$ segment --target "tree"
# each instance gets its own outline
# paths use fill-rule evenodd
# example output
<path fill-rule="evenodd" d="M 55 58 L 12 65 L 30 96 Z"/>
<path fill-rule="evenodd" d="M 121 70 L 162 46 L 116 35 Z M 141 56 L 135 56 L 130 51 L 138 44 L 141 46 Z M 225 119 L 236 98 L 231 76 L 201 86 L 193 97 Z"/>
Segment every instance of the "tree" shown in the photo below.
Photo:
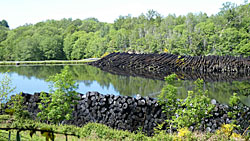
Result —
<path fill-rule="evenodd" d="M 98 29 L 99 31 L 100 25 L 99 21 L 95 18 L 87 18 L 89 19 L 85 19 L 82 23 L 82 24 L 79 28 L 79 30 L 82 30 L 88 33 L 91 32 L 96 32 Z"/>
<path fill-rule="evenodd" d="M 71 59 L 79 59 L 77 60 L 85 58 L 86 54 L 87 54 L 86 49 L 89 43 L 89 40 L 93 37 L 89 36 L 92 34 L 88 34 L 84 33 L 77 39 L 79 40 L 76 40 L 73 46 L 71 54 Z"/>
<path fill-rule="evenodd" d="M 223 9 L 222 7 L 220 12 L 218 13 L 224 16 L 223 17 L 226 19 L 227 22 L 227 26 L 228 25 L 234 26 L 235 25 L 236 15 L 236 10 L 235 12 L 236 7 L 237 7 L 235 3 L 227 2 L 225 3 L 223 3 Z"/>
<path fill-rule="evenodd" d="M 39 110 L 40 108 L 41 112 L 37 113 L 41 120 L 45 120 L 54 123 L 58 124 L 62 122 L 64 120 L 69 120 L 72 116 L 73 109 L 72 106 L 77 105 L 76 100 L 78 100 L 78 95 L 76 91 L 74 90 L 78 89 L 78 84 L 73 80 L 72 75 L 69 71 L 69 67 L 67 65 L 60 73 L 50 77 L 47 81 L 51 82 L 50 88 L 50 92 L 51 93 L 47 94 L 44 93 L 40 95 L 41 101 L 41 103 L 39 103 Z"/>
<path fill-rule="evenodd" d="M 17 50 L 22 50 L 20 49 L 18 44 L 24 40 L 26 40 L 26 38 L 30 38 L 33 33 L 30 26 L 21 26 L 16 29 L 8 31 L 8 35 L 6 39 L 0 44 L 2 44 L 2 48 L 4 53 L 3 56 L 3 60 L 15 60 L 15 59 L 19 60 L 19 58 L 17 58 L 19 51 Z"/>
<path fill-rule="evenodd" d="M 24 39 L 20 41 L 16 44 L 16 48 L 14 52 L 14 56 L 15 60 L 27 61 L 38 60 L 36 61 L 43 60 L 44 60 L 42 53 L 42 52 L 39 47 L 39 43 L 36 38 L 30 37 L 24 37 L 26 38 L 22 38 Z"/>
<path fill-rule="evenodd" d="M 146 14 L 146 16 L 149 21 L 153 21 L 159 19 L 161 17 L 159 13 L 158 12 L 151 9 L 152 10 L 149 10 Z"/>
<path fill-rule="evenodd" d="M 101 38 L 99 34 L 97 33 L 95 34 L 94 35 L 93 33 L 92 38 L 90 38 L 89 42 L 86 48 L 85 49 L 85 58 L 97 57 L 101 57 L 106 51 L 107 47 L 107 40 L 105 38 Z"/>
<path fill-rule="evenodd" d="M 82 59 L 82 58 L 84 55 L 84 51 L 88 43 L 89 38 L 90 38 L 93 33 L 89 33 L 88 35 L 85 31 L 79 31 L 77 32 L 76 32 L 71 35 L 66 36 L 66 38 L 64 38 L 64 45 L 63 50 L 65 54 L 67 59 Z"/>
<path fill-rule="evenodd" d="M 8 96 L 9 98 L 9 94 L 11 94 L 15 89 L 15 87 L 11 87 L 12 83 L 11 79 L 9 78 L 7 73 L 3 74 L 3 75 L 0 82 L 0 109 L 1 109 L 2 104 L 7 102 L 9 100 Z"/>
<path fill-rule="evenodd" d="M 4 52 L 4 50 L 2 42 L 6 40 L 7 38 L 8 33 L 8 29 L 6 27 L 0 26 L 0 60 L 3 60 Z"/>
<path fill-rule="evenodd" d="M 5 40 L 6 40 L 8 33 L 8 29 L 4 27 L 1 27 L 0 25 L 0 43 Z"/>
<path fill-rule="evenodd" d="M 250 3 L 246 3 L 238 6 L 230 2 L 223 4 L 220 12 L 214 15 L 209 16 L 205 13 L 188 13 L 187 15 L 177 16 L 175 14 L 164 17 L 154 10 L 149 10 L 148 12 L 137 17 L 133 17 L 130 15 L 124 16 L 120 16 L 112 23 L 107 23 L 101 22 L 94 18 L 90 18 L 83 20 L 77 19 L 73 21 L 72 19 L 53 20 L 49 20 L 32 25 L 26 25 L 13 29 L 9 30 L 6 26 L 7 21 L 1 21 L 5 26 L 0 26 L 0 60 L 35 60 L 58 59 L 81 59 L 87 57 L 98 57 L 105 52 L 122 51 L 130 51 L 143 53 L 156 52 L 154 53 L 162 52 L 166 49 L 171 53 L 185 55 L 239 55 L 248 56 L 248 45 L 250 29 Z"/>
<path fill-rule="evenodd" d="M 234 55 L 232 54 L 236 53 L 236 47 L 239 43 L 241 39 L 239 33 L 239 31 L 235 28 L 229 28 L 225 29 L 221 34 L 220 41 L 220 50 L 223 56 L 224 55 Z"/>
<path fill-rule="evenodd" d="M 45 59 L 50 60 L 58 60 L 66 58 L 64 57 L 63 46 L 63 41 L 62 36 L 58 35 L 53 35 L 55 36 L 42 36 L 41 38 L 40 45 L 39 43 L 40 47 L 40 48 L 43 52 L 43 57 L 44 55 Z"/>
<path fill-rule="evenodd" d="M 5 26 L 3 27 L 9 28 L 8 22 L 6 20 L 2 20 L 1 22 L 0 20 L 0 26 Z"/>

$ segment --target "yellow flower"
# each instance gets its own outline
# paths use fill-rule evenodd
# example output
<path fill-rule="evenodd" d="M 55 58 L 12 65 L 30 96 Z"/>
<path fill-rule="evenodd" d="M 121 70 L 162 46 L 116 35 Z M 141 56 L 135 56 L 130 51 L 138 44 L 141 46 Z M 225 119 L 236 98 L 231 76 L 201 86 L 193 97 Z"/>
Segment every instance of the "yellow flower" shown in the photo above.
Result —
<path fill-rule="evenodd" d="M 168 49 L 164 48 L 164 52 L 167 53 L 168 51 Z"/>
<path fill-rule="evenodd" d="M 241 138 L 241 135 L 236 133 L 232 133 L 231 137 L 234 138 Z"/>
<path fill-rule="evenodd" d="M 187 127 L 183 128 L 182 128 L 178 130 L 178 136 L 180 137 L 184 137 L 190 135 L 191 133 L 188 129 Z"/>
<path fill-rule="evenodd" d="M 217 135 L 221 134 L 222 131 L 220 130 L 216 130 L 216 133 Z"/>
<path fill-rule="evenodd" d="M 234 124 L 223 124 L 221 128 L 221 129 L 216 131 L 217 134 L 223 134 L 227 136 L 228 137 L 238 138 L 242 136 L 238 135 L 240 134 L 232 133 L 234 128 L 236 125 Z"/>
<path fill-rule="evenodd" d="M 221 129 L 223 133 L 224 133 L 229 136 L 231 133 L 235 125 L 231 124 L 223 124 Z"/>

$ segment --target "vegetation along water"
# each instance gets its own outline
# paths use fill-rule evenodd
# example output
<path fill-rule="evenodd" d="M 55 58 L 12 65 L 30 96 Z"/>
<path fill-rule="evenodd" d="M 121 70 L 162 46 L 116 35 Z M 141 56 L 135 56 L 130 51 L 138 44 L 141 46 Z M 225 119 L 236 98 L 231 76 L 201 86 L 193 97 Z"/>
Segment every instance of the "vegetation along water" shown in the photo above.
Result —
<path fill-rule="evenodd" d="M 72 139 L 79 138 L 83 140 L 200 140 L 249 140 L 250 136 L 249 114 L 250 100 L 250 80 L 246 78 L 224 79 L 220 81 L 220 75 L 212 75 L 219 78 L 214 81 L 185 79 L 177 82 L 175 78 L 182 78 L 182 74 L 170 75 L 166 78 L 166 82 L 158 79 L 153 79 L 134 76 L 112 74 L 88 65 L 71 65 L 75 63 L 81 63 L 94 60 L 82 60 L 88 58 L 101 58 L 113 52 L 154 53 L 171 53 L 176 55 L 203 56 L 213 55 L 222 56 L 233 56 L 249 58 L 250 54 L 250 3 L 246 2 L 238 6 L 229 2 L 225 3 L 217 14 L 209 16 L 205 13 L 190 13 L 178 16 L 171 14 L 164 16 L 153 10 L 149 10 L 146 14 L 142 14 L 136 17 L 129 16 L 121 16 L 112 23 L 101 22 L 95 18 L 90 18 L 82 20 L 76 19 L 48 20 L 34 24 L 27 24 L 10 30 L 6 20 L 0 21 L 0 80 L 1 84 L 0 89 L 0 140 L 22 139 L 27 140 L 37 140 Z M 163 123 L 159 123 L 153 135 L 149 137 L 144 134 L 141 128 L 134 132 L 120 131 L 95 123 L 91 123 L 81 127 L 65 125 L 63 121 L 71 118 L 74 104 L 77 97 L 77 92 L 84 93 L 91 90 L 98 91 L 104 94 L 114 94 L 134 97 L 138 94 L 156 98 L 163 107 L 162 110 L 169 116 Z M 42 91 L 51 92 L 47 95 L 43 94 L 39 97 L 43 100 L 39 104 L 40 113 L 37 120 L 31 119 L 23 103 L 23 97 L 19 95 L 9 96 L 21 92 L 33 93 Z M 232 110 L 220 118 L 223 122 L 220 129 L 214 132 L 196 130 L 201 121 L 211 122 L 207 119 L 211 116 L 210 112 L 226 108 Z M 45 65 L 49 64 L 60 64 L 66 62 L 70 64 L 67 68 L 63 65 Z M 241 127 L 239 122 L 243 122 L 245 126 Z M 221 106 L 217 102 L 228 105 Z"/>

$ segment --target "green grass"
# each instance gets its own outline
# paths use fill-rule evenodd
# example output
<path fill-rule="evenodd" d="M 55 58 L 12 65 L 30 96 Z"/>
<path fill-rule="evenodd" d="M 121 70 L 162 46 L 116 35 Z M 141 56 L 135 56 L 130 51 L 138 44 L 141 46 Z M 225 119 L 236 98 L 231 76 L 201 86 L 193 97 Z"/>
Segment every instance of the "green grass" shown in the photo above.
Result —
<path fill-rule="evenodd" d="M 159 131 L 155 135 L 150 137 L 146 135 L 139 131 L 137 134 L 127 131 L 113 129 L 105 125 L 96 123 L 89 123 L 82 127 L 78 127 L 70 125 L 59 125 L 61 126 L 47 124 L 38 122 L 32 120 L 28 120 L 16 121 L 12 116 L 6 115 L 0 115 L 0 128 L 7 127 L 16 127 L 25 129 L 33 127 L 36 129 L 51 129 L 56 132 L 58 132 L 70 134 L 74 134 L 79 136 L 79 138 L 75 136 L 68 136 L 67 139 L 70 141 L 93 141 L 97 140 L 98 141 L 102 140 L 107 141 L 118 141 L 122 140 L 131 141 L 157 141 L 186 140 L 195 140 L 199 141 L 214 140 L 244 140 L 243 136 L 236 138 L 229 138 L 223 134 L 212 133 L 198 132 L 191 132 L 184 129 L 179 131 L 179 133 L 175 133 L 171 134 L 167 133 L 163 130 Z M 46 137 L 42 135 L 40 131 L 37 131 L 31 138 L 30 131 L 20 131 L 21 140 L 34 141 L 42 141 L 46 140 Z M 0 130 L 0 141 L 8 140 L 9 131 Z M 55 141 L 61 141 L 66 140 L 66 135 L 61 134 L 55 134 Z M 17 132 L 16 130 L 11 130 L 11 140 L 15 141 Z"/>

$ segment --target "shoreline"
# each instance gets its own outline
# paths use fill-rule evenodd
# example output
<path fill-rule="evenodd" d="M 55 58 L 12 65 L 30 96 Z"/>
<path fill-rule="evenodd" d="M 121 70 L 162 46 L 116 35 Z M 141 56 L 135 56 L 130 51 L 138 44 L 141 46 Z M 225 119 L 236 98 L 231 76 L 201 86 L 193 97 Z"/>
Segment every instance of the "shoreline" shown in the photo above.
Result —
<path fill-rule="evenodd" d="M 75 60 L 53 60 L 37 61 L 0 61 L 0 66 L 9 65 L 27 65 L 42 64 L 84 64 L 86 63 L 95 61 L 101 59 L 99 58 L 87 58 L 89 59 Z"/>

